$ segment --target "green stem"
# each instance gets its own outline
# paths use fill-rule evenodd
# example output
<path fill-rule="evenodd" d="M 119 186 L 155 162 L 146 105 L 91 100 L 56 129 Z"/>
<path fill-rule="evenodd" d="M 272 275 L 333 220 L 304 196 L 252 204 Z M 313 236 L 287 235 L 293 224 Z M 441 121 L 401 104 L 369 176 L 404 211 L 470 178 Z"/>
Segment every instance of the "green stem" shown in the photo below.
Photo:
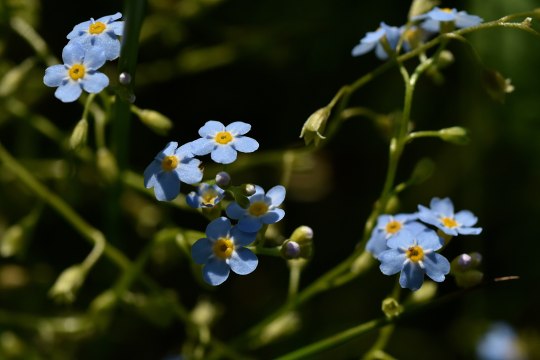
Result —
<path fill-rule="evenodd" d="M 24 39 L 28 42 L 28 43 L 34 50 L 39 57 L 49 66 L 56 64 L 59 62 L 49 51 L 46 43 L 33 28 L 30 24 L 29 24 L 23 19 L 19 17 L 13 17 L 10 21 L 10 25 L 13 29 L 16 32 Z"/>

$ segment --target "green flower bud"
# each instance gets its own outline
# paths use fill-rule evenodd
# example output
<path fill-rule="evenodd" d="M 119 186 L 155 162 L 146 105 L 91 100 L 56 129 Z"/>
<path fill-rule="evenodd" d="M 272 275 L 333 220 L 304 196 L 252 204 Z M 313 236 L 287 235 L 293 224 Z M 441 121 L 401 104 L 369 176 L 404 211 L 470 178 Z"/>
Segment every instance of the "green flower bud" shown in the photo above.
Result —
<path fill-rule="evenodd" d="M 4 74 L 0 82 L 0 97 L 7 97 L 13 93 L 20 85 L 23 81 L 25 77 L 35 64 L 35 58 L 28 58 L 18 65 L 19 66 L 14 67 Z"/>
<path fill-rule="evenodd" d="M 476 268 L 481 264 L 482 258 L 481 254 L 474 252 L 469 254 L 462 254 L 453 259 L 451 263 L 451 273 L 455 276 L 456 284 L 460 287 L 466 288 L 474 286 L 480 283 L 483 279 L 483 273 Z"/>
<path fill-rule="evenodd" d="M 311 243 L 311 242 L 313 238 L 313 231 L 310 227 L 306 226 L 301 226 L 297 228 L 296 228 L 291 235 L 290 239 L 300 244 L 307 243 Z"/>
<path fill-rule="evenodd" d="M 114 182 L 118 176 L 118 169 L 117 165 L 116 160 L 111 152 L 106 148 L 102 147 L 97 150 L 96 161 L 97 167 L 100 173 L 107 182 L 110 183 Z"/>
<path fill-rule="evenodd" d="M 258 346 L 270 343 L 280 338 L 295 332 L 300 327 L 301 323 L 301 319 L 297 312 L 288 312 L 278 317 L 271 322 L 262 329 L 257 339 L 255 340 Z"/>
<path fill-rule="evenodd" d="M 492 69 L 484 69 L 483 78 L 483 83 L 486 90 L 489 96 L 500 103 L 504 103 L 507 94 L 513 92 L 515 88 L 511 83 L 510 79 L 505 78 L 503 75 L 496 70 Z"/>
<path fill-rule="evenodd" d="M 55 283 L 52 287 L 49 292 L 49 296 L 60 302 L 68 303 L 72 303 L 75 299 L 78 291 L 84 282 L 86 277 L 86 271 L 82 265 L 78 264 L 70 267 L 64 270 L 57 279 Z"/>
<path fill-rule="evenodd" d="M 71 149 L 78 149 L 86 144 L 88 128 L 88 124 L 87 120 L 83 118 L 78 122 L 73 131 L 70 138 L 69 143 Z"/>
<path fill-rule="evenodd" d="M 131 107 L 131 111 L 138 116 L 142 123 L 144 124 L 156 133 L 162 135 L 166 135 L 173 125 L 173 122 L 169 118 L 162 114 L 154 110 L 145 109 L 141 109 L 133 105 Z"/>
<path fill-rule="evenodd" d="M 461 127 L 452 127 L 448 128 L 439 130 L 439 135 L 442 140 L 459 145 L 464 145 L 468 143 L 470 139 L 469 138 L 466 129 Z"/>
<path fill-rule="evenodd" d="M 396 299 L 392 298 L 387 298 L 383 300 L 382 305 L 382 310 L 386 317 L 390 319 L 399 316 L 404 310 L 403 306 L 399 304 L 399 303 Z"/>
<path fill-rule="evenodd" d="M 325 107 L 319 109 L 311 115 L 309 117 L 304 124 L 301 131 L 300 138 L 304 139 L 306 145 L 308 145 L 313 141 L 315 142 L 315 146 L 317 146 L 321 140 L 326 138 L 321 134 L 325 131 L 326 124 L 331 112 L 331 108 Z"/>
<path fill-rule="evenodd" d="M 9 227 L 0 239 L 0 256 L 4 257 L 8 257 L 16 255 L 23 248 L 25 240 L 25 231 L 24 227 L 19 224 L 16 224 L 10 227 Z"/>
<path fill-rule="evenodd" d="M 102 313 L 107 312 L 113 308 L 116 304 L 118 300 L 117 295 L 114 290 L 109 289 L 103 292 L 96 297 L 90 304 L 89 308 L 91 313 Z"/>

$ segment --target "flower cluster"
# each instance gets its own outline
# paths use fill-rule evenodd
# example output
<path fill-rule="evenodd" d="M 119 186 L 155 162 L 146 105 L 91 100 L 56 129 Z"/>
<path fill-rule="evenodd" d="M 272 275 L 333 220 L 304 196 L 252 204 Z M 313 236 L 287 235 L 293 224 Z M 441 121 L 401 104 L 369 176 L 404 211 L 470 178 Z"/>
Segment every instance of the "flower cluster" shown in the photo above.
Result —
<path fill-rule="evenodd" d="M 56 87 L 55 96 L 63 102 L 73 102 L 79 98 L 83 90 L 89 93 L 98 93 L 108 86 L 109 80 L 106 75 L 97 70 L 103 66 L 107 60 L 113 60 L 119 57 L 121 45 L 119 37 L 123 35 L 124 22 L 119 20 L 122 16 L 121 12 L 116 14 L 102 17 L 96 20 L 92 19 L 76 25 L 67 36 L 69 41 L 62 51 L 62 59 L 64 64 L 51 66 L 46 69 L 43 81 L 48 87 Z"/>
<path fill-rule="evenodd" d="M 380 269 L 386 275 L 401 273 L 399 281 L 402 287 L 417 290 L 423 285 L 424 274 L 437 282 L 442 282 L 450 271 L 450 263 L 446 258 L 435 252 L 445 246 L 445 238 L 458 235 L 479 234 L 483 228 L 473 227 L 478 219 L 469 211 L 465 210 L 455 213 L 452 201 L 448 198 L 432 198 L 429 208 L 419 205 L 417 214 L 380 215 L 365 249 L 381 262 Z M 438 232 L 427 225 L 435 227 L 440 231 Z"/>
<path fill-rule="evenodd" d="M 359 56 L 375 50 L 375 55 L 381 60 L 385 60 L 399 52 L 398 46 L 401 40 L 401 47 L 407 52 L 421 44 L 426 39 L 431 35 L 438 32 L 445 33 L 451 31 L 456 28 L 464 28 L 477 25 L 484 20 L 476 15 L 470 15 L 464 11 L 457 11 L 456 9 L 442 8 L 435 7 L 427 13 L 413 17 L 410 22 L 400 27 L 390 26 L 382 22 L 377 30 L 372 32 L 368 32 L 352 50 L 352 56 Z"/>
<path fill-rule="evenodd" d="M 206 210 L 217 210 L 221 214 L 221 202 L 228 193 L 236 200 L 236 196 L 242 196 L 244 201 L 231 201 L 224 211 L 229 218 L 217 215 L 209 224 L 206 230 L 206 236 L 193 243 L 192 254 L 195 263 L 204 265 L 202 271 L 204 280 L 214 286 L 222 283 L 228 278 L 230 270 L 243 276 L 254 271 L 258 263 L 256 255 L 246 247 L 255 241 L 257 233 L 266 225 L 273 224 L 281 220 L 285 214 L 284 210 L 279 208 L 285 198 L 286 192 L 285 187 L 278 185 L 265 192 L 259 185 L 250 186 L 254 190 L 248 193 L 239 194 L 239 187 L 230 187 L 231 177 L 225 172 L 219 172 L 214 181 L 200 183 L 195 191 L 190 192 L 186 197 L 186 201 L 189 206 Z M 260 144 L 254 139 L 244 135 L 251 130 L 251 125 L 243 122 L 234 122 L 226 126 L 219 121 L 208 121 L 199 130 L 200 138 L 179 147 L 177 142 L 169 142 L 147 167 L 144 172 L 144 184 L 146 188 L 153 188 L 156 198 L 161 201 L 172 201 L 179 195 L 181 183 L 194 184 L 201 182 L 203 174 L 200 160 L 194 157 L 209 154 L 212 160 L 221 164 L 229 164 L 237 160 L 237 152 L 250 153 L 256 151 Z M 233 225 L 230 219 L 237 220 L 237 224 Z"/>

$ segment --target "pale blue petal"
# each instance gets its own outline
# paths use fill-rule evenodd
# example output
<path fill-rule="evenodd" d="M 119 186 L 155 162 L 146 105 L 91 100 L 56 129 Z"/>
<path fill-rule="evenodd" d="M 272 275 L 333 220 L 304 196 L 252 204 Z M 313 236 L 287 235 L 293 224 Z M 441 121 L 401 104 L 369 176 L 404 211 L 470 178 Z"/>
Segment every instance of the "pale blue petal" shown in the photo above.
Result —
<path fill-rule="evenodd" d="M 259 219 L 248 215 L 249 216 L 245 216 L 240 219 L 237 225 L 239 229 L 245 232 L 257 232 L 262 227 L 262 223 Z"/>
<path fill-rule="evenodd" d="M 278 185 L 270 189 L 265 195 L 271 199 L 271 205 L 273 206 L 277 206 L 281 205 L 285 198 L 286 194 L 286 190 L 284 186 Z"/>
<path fill-rule="evenodd" d="M 419 26 L 423 29 L 429 32 L 433 32 L 435 33 L 439 31 L 440 29 L 440 23 L 441 22 L 429 19 L 425 21 Z"/>
<path fill-rule="evenodd" d="M 359 56 L 367 53 L 371 51 L 376 45 L 376 43 L 372 43 L 370 42 L 366 43 L 362 42 L 361 43 L 357 45 L 353 48 L 351 52 L 352 56 Z"/>
<path fill-rule="evenodd" d="M 104 52 L 107 60 L 113 60 L 119 57 L 121 48 L 120 42 L 114 33 L 105 32 L 99 35 L 95 35 L 91 38 L 91 42 L 93 47 L 102 49 Z"/>
<path fill-rule="evenodd" d="M 381 60 L 385 60 L 388 58 L 388 54 L 385 49 L 381 43 L 378 43 L 375 48 L 375 54 L 377 58 Z"/>
<path fill-rule="evenodd" d="M 385 236 L 383 232 L 377 229 L 374 229 L 369 240 L 366 245 L 366 250 L 370 252 L 374 257 L 378 257 L 382 252 L 388 249 L 387 245 L 387 241 Z"/>
<path fill-rule="evenodd" d="M 416 220 L 418 219 L 418 213 L 414 213 L 410 214 L 401 213 L 399 214 L 394 215 L 394 218 L 398 221 L 402 222 L 406 222 Z"/>
<path fill-rule="evenodd" d="M 245 153 L 250 153 L 256 151 L 259 147 L 259 143 L 255 140 L 253 138 L 242 136 L 235 138 L 234 142 L 232 144 L 233 147 L 238 151 Z"/>
<path fill-rule="evenodd" d="M 393 216 L 384 214 L 385 215 L 380 215 L 377 219 L 377 223 L 376 228 L 384 230 L 387 224 L 394 219 Z"/>
<path fill-rule="evenodd" d="M 82 63 L 85 55 L 85 49 L 79 44 L 75 42 L 69 42 L 63 49 L 62 53 L 62 57 L 64 64 L 70 66 L 76 63 Z"/>
<path fill-rule="evenodd" d="M 409 231 L 405 229 L 403 229 L 395 235 L 390 238 L 387 243 L 388 247 L 395 249 L 409 248 L 409 247 L 414 245 L 415 244 L 414 239 L 415 241 L 414 235 Z"/>
<path fill-rule="evenodd" d="M 227 216 L 233 219 L 239 219 L 246 215 L 247 210 L 243 208 L 235 202 L 232 202 L 227 206 L 226 211 Z"/>
<path fill-rule="evenodd" d="M 197 183 L 201 181 L 203 176 L 203 173 L 199 166 L 201 162 L 197 159 L 192 159 L 187 163 L 183 163 L 185 162 L 180 163 L 178 167 L 174 171 L 178 174 L 178 178 L 183 182 L 187 184 L 192 184 Z"/>
<path fill-rule="evenodd" d="M 191 249 L 192 259 L 193 257 L 194 262 L 198 264 L 202 264 L 206 263 L 213 254 L 213 242 L 206 238 L 201 238 L 194 243 Z"/>
<path fill-rule="evenodd" d="M 158 200 L 163 201 L 170 201 L 176 198 L 180 191 L 180 182 L 174 172 L 162 172 L 157 174 L 156 179 L 153 186 L 155 195 Z"/>
<path fill-rule="evenodd" d="M 103 66 L 107 60 L 104 49 L 97 47 L 91 47 L 86 51 L 85 56 L 83 63 L 87 70 L 96 70 Z"/>
<path fill-rule="evenodd" d="M 482 18 L 475 15 L 470 15 L 463 11 L 462 11 L 457 14 L 455 23 L 456 27 L 461 28 L 465 28 L 473 26 L 480 24 L 483 20 Z"/>
<path fill-rule="evenodd" d="M 201 204 L 199 195 L 194 191 L 193 191 L 186 195 L 186 202 L 189 206 L 193 208 L 197 208 L 201 207 Z"/>
<path fill-rule="evenodd" d="M 107 30 L 113 33 L 117 36 L 121 36 L 123 35 L 124 27 L 124 21 L 119 21 L 111 23 L 107 26 Z"/>
<path fill-rule="evenodd" d="M 218 147 L 211 152 L 211 156 L 212 160 L 218 163 L 225 164 L 229 164 L 235 161 L 237 157 L 237 151 L 233 149 L 230 145 L 219 145 Z"/>
<path fill-rule="evenodd" d="M 443 245 L 441 242 L 441 240 L 435 231 L 430 229 L 427 229 L 416 235 L 417 244 L 425 250 L 436 250 L 440 249 Z"/>
<path fill-rule="evenodd" d="M 229 265 L 232 271 L 240 275 L 245 275 L 249 274 L 255 270 L 258 264 L 258 260 L 256 255 L 250 250 L 246 248 L 239 248 L 234 251 L 232 255 L 229 259 Z"/>
<path fill-rule="evenodd" d="M 435 7 L 435 8 L 426 14 L 432 19 L 438 21 L 445 21 L 443 22 L 450 21 L 454 21 L 456 18 L 456 13 L 457 13 L 456 9 L 452 9 L 451 12 L 448 12 L 444 11 L 437 7 Z"/>
<path fill-rule="evenodd" d="M 259 221 L 264 224 L 273 224 L 281 220 L 285 215 L 285 211 L 281 209 L 277 208 L 279 209 L 274 209 L 269 211 L 265 214 L 259 217 Z"/>
<path fill-rule="evenodd" d="M 165 156 L 169 156 L 174 155 L 176 150 L 178 146 L 178 143 L 176 142 L 169 142 L 165 147 L 155 158 L 161 161 Z"/>
<path fill-rule="evenodd" d="M 188 157 L 189 158 L 193 158 L 194 156 L 192 149 L 192 147 L 190 143 L 188 143 L 181 146 L 175 151 L 175 155 L 179 157 L 181 159 Z"/>
<path fill-rule="evenodd" d="M 98 93 L 104 89 L 110 83 L 108 78 L 104 73 L 96 72 L 92 74 L 88 73 L 85 74 L 84 78 L 79 81 L 81 85 L 84 90 L 90 93 Z"/>
<path fill-rule="evenodd" d="M 154 186 L 156 181 L 157 181 L 157 174 L 161 172 L 162 168 L 160 162 L 153 160 L 147 167 L 144 172 L 144 184 L 146 188 L 150 188 Z"/>
<path fill-rule="evenodd" d="M 406 229 L 412 233 L 415 236 L 420 233 L 428 229 L 426 226 L 418 222 L 414 221 L 412 222 L 407 223 L 404 225 L 404 229 Z"/>
<path fill-rule="evenodd" d="M 381 22 L 379 28 L 375 31 L 371 32 L 367 32 L 366 34 L 361 40 L 362 43 L 376 43 L 385 35 L 385 31 L 383 27 L 383 25 L 387 25 L 383 22 Z"/>
<path fill-rule="evenodd" d="M 88 20 L 77 25 L 73 28 L 71 32 L 67 35 L 67 39 L 72 39 L 81 35 L 87 32 L 92 21 Z"/>
<path fill-rule="evenodd" d="M 247 123 L 238 121 L 232 123 L 228 125 L 225 129 L 230 132 L 235 136 L 239 135 L 243 135 L 250 131 L 251 127 L 251 125 Z"/>
<path fill-rule="evenodd" d="M 76 82 L 72 81 L 68 81 L 68 82 L 58 87 L 55 92 L 55 96 L 63 102 L 67 103 L 68 102 L 72 102 L 76 100 L 81 96 L 82 90 L 80 84 Z"/>
<path fill-rule="evenodd" d="M 203 279 L 209 284 L 215 286 L 222 284 L 227 279 L 229 275 L 230 269 L 229 265 L 225 261 L 215 258 L 211 258 L 203 268 L 202 272 L 203 274 Z"/>
<path fill-rule="evenodd" d="M 440 216 L 451 217 L 453 217 L 454 213 L 454 207 L 452 201 L 448 198 L 440 199 L 436 197 L 431 200 L 430 205 L 431 210 Z"/>
<path fill-rule="evenodd" d="M 466 228 L 459 228 L 457 229 L 457 233 L 464 235 L 477 235 L 481 233 L 482 232 L 482 228 L 480 227 L 475 228 L 473 227 L 470 227 Z"/>
<path fill-rule="evenodd" d="M 56 87 L 61 85 L 64 80 L 68 78 L 68 71 L 64 65 L 54 65 L 49 67 L 45 70 L 45 74 L 43 80 L 45 85 L 51 87 Z"/>
<path fill-rule="evenodd" d="M 220 122 L 211 120 L 212 121 L 207 121 L 199 130 L 198 132 L 201 137 L 209 137 L 213 138 L 217 132 L 220 132 L 225 130 L 225 126 Z"/>
<path fill-rule="evenodd" d="M 123 16 L 122 15 L 120 12 L 118 12 L 112 15 L 103 16 L 103 17 L 97 19 L 95 22 L 101 22 L 107 24 L 119 19 Z"/>
<path fill-rule="evenodd" d="M 237 246 L 246 246 L 254 242 L 256 238 L 257 233 L 255 232 L 249 232 L 241 231 L 238 227 L 234 226 L 231 230 L 230 233 L 231 235 L 234 239 L 234 244 Z"/>
<path fill-rule="evenodd" d="M 424 271 L 419 265 L 409 262 L 404 266 L 400 276 L 399 282 L 402 288 L 407 288 L 413 291 L 417 290 L 422 286 L 424 278 Z"/>
<path fill-rule="evenodd" d="M 230 220 L 224 217 L 221 217 L 214 220 L 207 225 L 206 232 L 207 237 L 212 240 L 217 240 L 221 237 L 226 237 L 231 229 L 231 224 Z"/>
<path fill-rule="evenodd" d="M 403 267 L 406 257 L 405 253 L 399 251 L 395 249 L 386 250 L 381 252 L 378 257 L 378 260 L 381 261 L 380 269 L 383 274 L 388 275 L 393 275 L 401 271 Z"/>
<path fill-rule="evenodd" d="M 424 256 L 423 262 L 425 269 L 426 274 L 433 280 L 437 282 L 441 282 L 445 280 L 445 275 L 450 272 L 450 264 L 448 260 L 443 256 L 437 253 L 431 253 Z"/>
<path fill-rule="evenodd" d="M 473 213 L 467 210 L 462 210 L 455 214 L 455 219 L 460 225 L 468 227 L 475 225 L 478 219 L 477 218 Z"/>
<path fill-rule="evenodd" d="M 199 155 L 200 156 L 208 154 L 213 151 L 216 146 L 217 146 L 214 140 L 212 139 L 200 138 L 190 143 L 192 153 L 195 155 Z"/>

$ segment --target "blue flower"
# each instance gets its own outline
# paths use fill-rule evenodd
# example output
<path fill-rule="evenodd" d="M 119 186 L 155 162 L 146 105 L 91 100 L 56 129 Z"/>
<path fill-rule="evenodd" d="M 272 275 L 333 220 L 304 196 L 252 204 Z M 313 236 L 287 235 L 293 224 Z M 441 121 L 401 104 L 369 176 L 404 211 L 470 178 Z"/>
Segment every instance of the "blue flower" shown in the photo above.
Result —
<path fill-rule="evenodd" d="M 224 195 L 224 190 L 216 185 L 211 185 L 206 183 L 202 183 L 198 188 L 197 192 L 193 191 L 188 194 L 186 198 L 186 201 L 188 205 L 194 208 L 206 207 L 209 208 L 213 207 L 223 199 Z"/>
<path fill-rule="evenodd" d="M 236 226 L 231 226 L 231 221 L 223 216 L 212 221 L 206 228 L 206 238 L 199 239 L 192 245 L 192 256 L 196 264 L 204 264 L 202 271 L 204 280 L 209 284 L 215 286 L 222 284 L 228 277 L 231 270 L 237 274 L 242 275 L 246 275 L 252 272 L 256 269 L 258 262 L 257 256 L 250 250 L 244 247 L 250 244 L 255 240 L 256 233 L 247 233 L 242 231 Z"/>
<path fill-rule="evenodd" d="M 387 25 L 382 21 L 379 28 L 373 32 L 369 32 L 361 39 L 359 44 L 354 47 L 352 51 L 352 56 L 357 56 L 365 54 L 375 49 L 376 56 L 381 60 L 386 60 L 389 55 L 383 45 L 383 40 L 390 49 L 395 50 L 399 40 L 401 33 L 400 29 L 396 27 Z"/>
<path fill-rule="evenodd" d="M 253 152 L 258 149 L 259 145 L 257 141 L 249 137 L 242 136 L 251 130 L 251 125 L 243 122 L 234 122 L 225 127 L 221 122 L 215 121 L 207 121 L 204 126 L 199 129 L 199 134 L 201 138 L 191 142 L 194 155 L 205 155 L 211 153 L 212 160 L 218 163 L 227 164 L 234 162 L 237 157 L 237 151 L 248 153 Z"/>
<path fill-rule="evenodd" d="M 455 9 L 434 7 L 431 11 L 415 17 L 411 20 L 425 20 L 419 25 L 424 29 L 431 32 L 439 32 L 442 24 L 447 23 L 452 23 L 457 28 L 464 28 L 477 25 L 483 21 L 483 19 L 475 15 L 470 15 L 464 11 L 458 11 Z"/>
<path fill-rule="evenodd" d="M 147 189 L 153 187 L 156 198 L 161 201 L 170 201 L 177 197 L 180 191 L 180 183 L 193 184 L 201 181 L 203 175 L 199 166 L 201 163 L 199 159 L 194 159 L 189 144 L 185 144 L 178 148 L 178 142 L 169 142 L 163 150 L 157 154 L 153 161 L 148 166 L 144 172 L 144 184 Z"/>
<path fill-rule="evenodd" d="M 272 224 L 281 220 L 285 216 L 285 211 L 277 207 L 285 200 L 286 191 L 283 186 L 279 185 L 270 189 L 267 193 L 259 186 L 255 186 L 256 190 L 254 194 L 248 197 L 250 204 L 247 209 L 242 208 L 238 203 L 234 202 L 229 205 L 226 209 L 226 213 L 230 218 L 239 220 L 237 225 L 242 231 L 251 232 L 256 232 L 265 224 Z"/>
<path fill-rule="evenodd" d="M 398 234 L 389 239 L 387 244 L 390 249 L 379 254 L 378 259 L 381 263 L 380 268 L 381 272 L 386 275 L 393 275 L 401 271 L 399 282 L 401 287 L 416 291 L 422 286 L 425 274 L 433 280 L 437 282 L 443 282 L 450 269 L 450 263 L 446 258 L 435 252 L 443 246 L 443 242 L 432 229 L 426 229 L 415 234 L 408 230 L 404 229 Z"/>
<path fill-rule="evenodd" d="M 102 49 L 96 48 L 86 49 L 78 44 L 70 43 L 64 47 L 62 54 L 64 65 L 54 65 L 47 68 L 43 79 L 45 85 L 58 88 L 55 92 L 55 96 L 63 102 L 72 102 L 79 98 L 83 90 L 92 93 L 97 93 L 103 90 L 109 83 L 108 77 L 102 73 L 97 71 L 106 61 L 105 55 Z"/>
<path fill-rule="evenodd" d="M 122 14 L 118 12 L 117 14 L 102 17 L 96 20 L 92 19 L 76 25 L 73 29 L 67 36 L 70 42 L 76 42 L 88 48 L 94 47 L 98 47 L 105 51 L 106 60 L 113 60 L 119 57 L 121 46 L 119 38 L 118 37 L 123 35 L 124 21 L 115 21 L 122 17 Z"/>
<path fill-rule="evenodd" d="M 415 221 L 418 217 L 417 214 L 398 214 L 394 216 L 390 215 L 382 215 L 378 217 L 377 224 L 372 231 L 371 236 L 366 245 L 366 250 L 370 252 L 375 258 L 383 251 L 388 250 L 387 242 L 391 237 L 397 235 L 404 229 L 410 229 L 413 233 L 425 229 L 425 226 Z"/>
<path fill-rule="evenodd" d="M 427 208 L 421 205 L 418 206 L 419 212 L 419 219 L 424 222 L 435 226 L 448 235 L 455 236 L 459 234 L 466 235 L 476 235 L 481 233 L 482 228 L 472 226 L 476 224 L 477 218 L 471 211 L 464 210 L 454 214 L 454 207 L 452 201 L 448 198 L 440 199 L 436 197 L 430 201 L 430 208 Z"/>
<path fill-rule="evenodd" d="M 492 325 L 486 334 L 482 337 L 477 345 L 477 351 L 478 359 L 483 360 L 522 360 L 527 359 L 523 351 L 520 347 L 518 337 L 512 327 L 505 323 L 501 322 Z"/>

